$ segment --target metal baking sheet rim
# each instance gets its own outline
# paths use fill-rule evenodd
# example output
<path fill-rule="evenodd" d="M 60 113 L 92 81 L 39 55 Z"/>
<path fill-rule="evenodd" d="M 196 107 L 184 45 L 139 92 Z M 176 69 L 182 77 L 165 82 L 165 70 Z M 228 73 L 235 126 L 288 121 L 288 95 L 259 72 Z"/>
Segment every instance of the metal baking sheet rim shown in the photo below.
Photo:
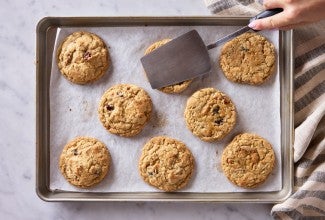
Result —
<path fill-rule="evenodd" d="M 209 25 L 223 25 L 232 26 L 246 25 L 249 19 L 248 17 L 232 17 L 192 16 L 190 17 L 46 17 L 40 20 L 36 28 L 36 193 L 43 201 L 141 201 L 196 202 L 239 202 L 262 203 L 278 203 L 283 201 L 291 195 L 293 186 L 293 142 L 294 138 L 293 113 L 293 31 L 280 31 L 279 61 L 280 63 L 281 97 L 281 155 L 283 163 L 282 170 L 282 190 L 273 192 L 203 193 L 175 192 L 173 193 L 157 192 L 135 192 L 131 193 L 125 192 L 110 193 L 96 192 L 72 192 L 49 189 L 49 163 L 50 159 L 49 150 L 49 85 L 52 55 L 47 48 L 53 47 L 55 37 L 56 29 L 63 26 L 69 27 L 88 26 L 104 27 L 113 26 L 141 26 L 146 25 L 150 26 L 169 25 L 183 26 L 196 25 L 208 26 Z"/>

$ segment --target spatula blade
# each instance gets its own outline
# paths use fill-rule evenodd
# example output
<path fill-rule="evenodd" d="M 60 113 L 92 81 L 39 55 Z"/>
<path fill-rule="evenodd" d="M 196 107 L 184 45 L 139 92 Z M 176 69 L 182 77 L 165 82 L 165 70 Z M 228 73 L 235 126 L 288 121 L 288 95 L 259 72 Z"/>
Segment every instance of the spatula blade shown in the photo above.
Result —
<path fill-rule="evenodd" d="M 202 39 L 196 30 L 193 30 L 178 37 L 141 58 L 141 62 L 145 71 L 152 88 L 155 89 L 161 88 L 166 86 L 176 84 L 186 80 L 192 79 L 208 72 L 211 70 L 211 64 L 208 51 Z"/>

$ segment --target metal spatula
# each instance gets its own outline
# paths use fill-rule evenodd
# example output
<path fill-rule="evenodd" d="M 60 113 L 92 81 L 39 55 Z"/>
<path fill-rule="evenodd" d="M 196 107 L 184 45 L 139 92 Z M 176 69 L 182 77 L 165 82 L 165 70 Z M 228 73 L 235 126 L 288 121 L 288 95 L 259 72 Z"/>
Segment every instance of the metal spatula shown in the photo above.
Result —
<path fill-rule="evenodd" d="M 251 30 L 247 25 L 231 34 L 226 36 L 211 44 L 206 46 L 197 31 L 193 30 L 182 35 L 174 39 L 168 43 L 158 48 L 140 59 L 152 88 L 155 89 L 179 83 L 202 75 L 209 72 L 211 69 L 211 65 L 208 50 L 216 47 L 241 34 Z M 271 16 L 283 11 L 283 9 L 276 8 L 278 9 L 266 10 L 250 19 L 250 22 L 256 19 L 259 19 Z"/>

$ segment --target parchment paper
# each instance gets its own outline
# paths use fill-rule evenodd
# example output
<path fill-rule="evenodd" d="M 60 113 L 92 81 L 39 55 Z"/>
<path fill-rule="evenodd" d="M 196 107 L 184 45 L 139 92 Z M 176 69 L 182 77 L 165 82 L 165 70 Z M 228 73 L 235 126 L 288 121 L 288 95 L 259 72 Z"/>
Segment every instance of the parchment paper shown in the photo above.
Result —
<path fill-rule="evenodd" d="M 50 88 L 50 188 L 71 191 L 114 192 L 143 192 L 160 191 L 148 185 L 143 181 L 138 172 L 138 160 L 143 146 L 150 138 L 160 135 L 165 135 L 183 141 L 192 152 L 196 161 L 195 172 L 189 185 L 180 191 L 187 192 L 235 192 L 276 191 L 282 188 L 281 174 L 280 115 L 280 92 L 278 67 L 275 74 L 264 84 L 260 86 L 243 85 L 230 82 L 224 76 L 219 67 L 218 60 L 221 46 L 209 51 L 213 68 L 212 72 L 200 78 L 195 79 L 186 91 L 180 94 L 166 94 L 156 90 L 152 90 L 149 83 L 146 79 L 140 60 L 146 48 L 154 42 L 166 38 L 174 38 L 190 30 L 195 29 L 199 32 L 206 44 L 212 43 L 217 39 L 236 30 L 241 27 L 210 26 L 188 27 L 177 26 L 173 27 L 138 27 L 109 27 L 87 28 L 66 28 L 58 29 L 53 55 Z M 223 149 L 232 139 L 235 135 L 242 132 L 251 132 L 256 133 L 267 139 L 273 146 L 276 157 L 276 164 L 272 173 L 264 184 L 255 189 L 243 189 L 232 184 L 224 175 L 221 168 L 220 160 Z M 132 138 L 124 138 L 111 134 L 105 130 L 98 118 L 97 109 L 100 98 L 107 89 L 118 83 L 129 83 L 137 85 L 145 89 L 153 100 L 153 113 L 150 121 L 139 135 Z M 82 30 L 96 33 L 105 41 L 109 49 L 113 67 L 99 81 L 89 85 L 78 85 L 71 83 L 62 76 L 57 67 L 55 55 L 57 46 L 65 37 L 74 32 Z M 234 130 L 221 141 L 210 143 L 204 142 L 197 138 L 187 129 L 183 115 L 186 101 L 191 94 L 204 87 L 214 87 L 228 94 L 235 104 L 238 114 L 237 123 Z M 58 166 L 59 157 L 65 144 L 77 136 L 90 136 L 98 139 L 106 144 L 112 156 L 112 165 L 108 175 L 101 183 L 90 189 L 79 189 L 69 184 L 60 173 Z M 278 51 L 279 31 L 264 31 L 259 33 L 266 37 L 274 44 Z"/>

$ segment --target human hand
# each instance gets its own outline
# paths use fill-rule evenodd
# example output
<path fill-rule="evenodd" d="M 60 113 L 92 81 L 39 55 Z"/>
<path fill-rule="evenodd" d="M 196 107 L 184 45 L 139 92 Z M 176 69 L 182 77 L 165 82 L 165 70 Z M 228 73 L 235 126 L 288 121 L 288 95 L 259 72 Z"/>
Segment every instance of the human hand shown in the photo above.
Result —
<path fill-rule="evenodd" d="M 283 10 L 282 12 L 273 16 L 262 19 L 255 20 L 248 25 L 255 30 L 273 29 L 277 29 L 286 30 L 301 26 L 310 23 L 316 22 L 325 19 L 325 0 L 264 0 L 263 3 L 265 9 L 282 8 Z"/>

